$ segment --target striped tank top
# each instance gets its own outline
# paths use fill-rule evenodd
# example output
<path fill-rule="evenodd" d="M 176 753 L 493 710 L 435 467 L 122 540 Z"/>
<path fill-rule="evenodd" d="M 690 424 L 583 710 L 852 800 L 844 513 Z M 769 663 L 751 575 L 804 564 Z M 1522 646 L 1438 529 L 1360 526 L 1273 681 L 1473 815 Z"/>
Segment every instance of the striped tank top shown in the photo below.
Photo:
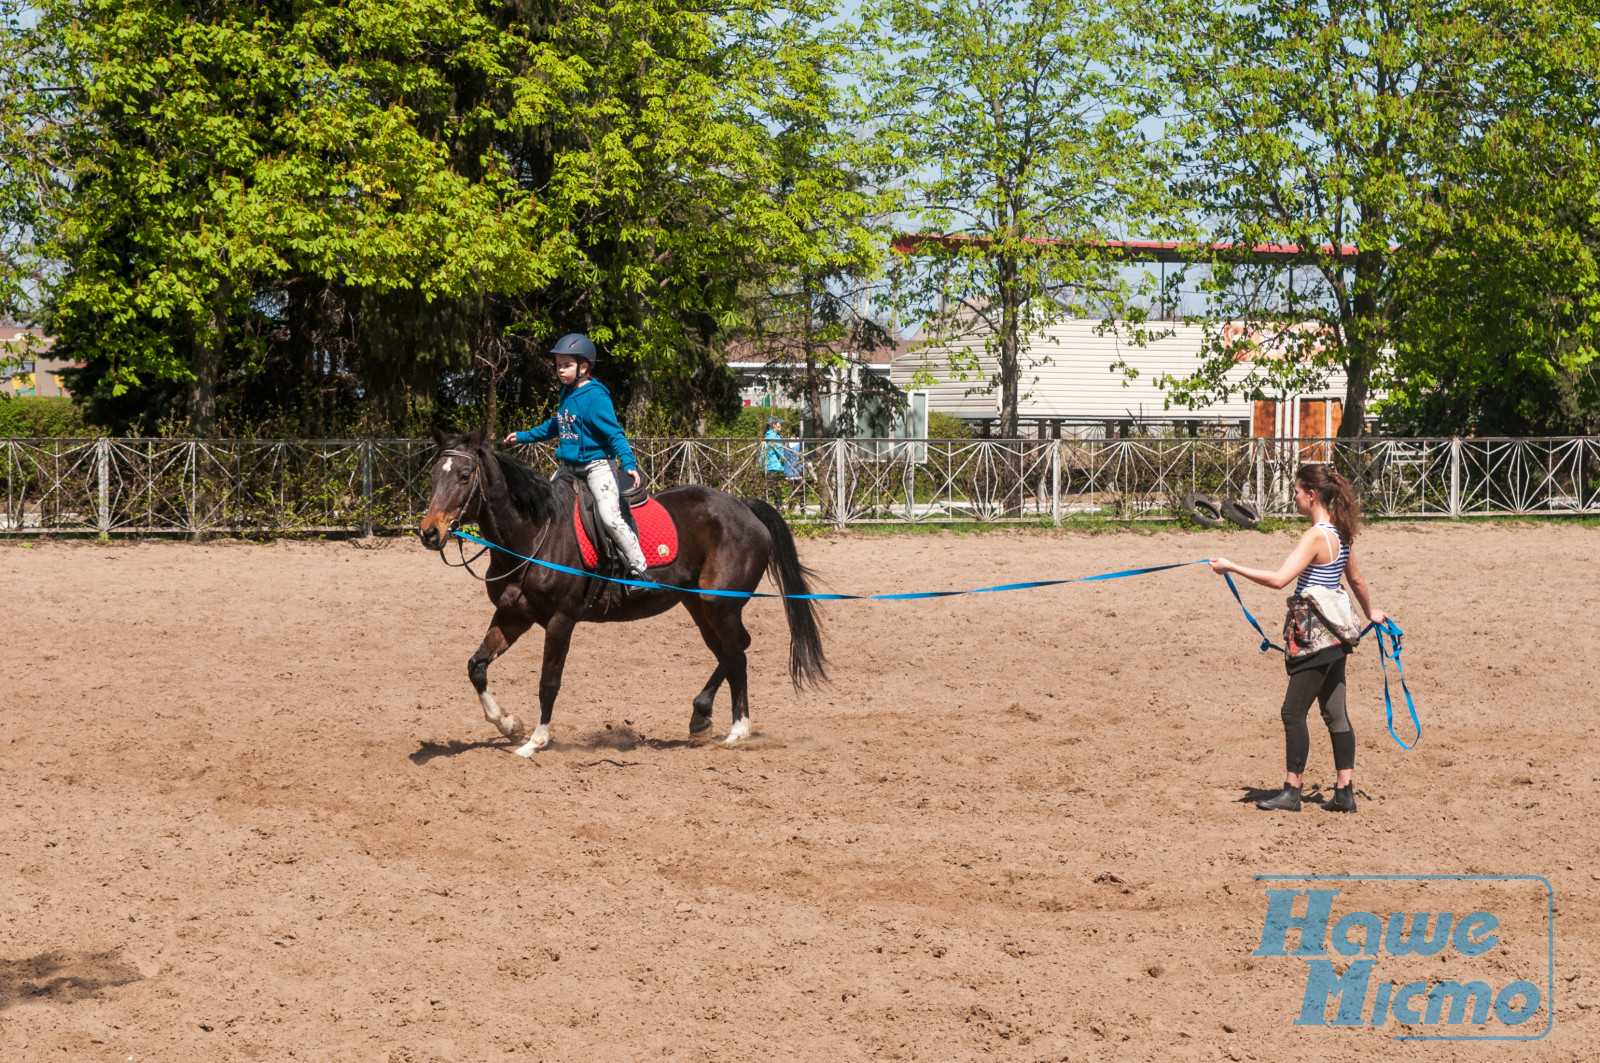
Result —
<path fill-rule="evenodd" d="M 1330 547 L 1337 542 L 1339 548 L 1337 554 L 1332 561 L 1324 564 L 1311 564 L 1301 574 L 1296 585 L 1296 593 L 1301 593 L 1309 587 L 1339 588 L 1349 554 L 1349 546 L 1342 541 L 1333 525 L 1320 522 L 1313 527 L 1322 530 L 1325 537 L 1331 534 Z"/>

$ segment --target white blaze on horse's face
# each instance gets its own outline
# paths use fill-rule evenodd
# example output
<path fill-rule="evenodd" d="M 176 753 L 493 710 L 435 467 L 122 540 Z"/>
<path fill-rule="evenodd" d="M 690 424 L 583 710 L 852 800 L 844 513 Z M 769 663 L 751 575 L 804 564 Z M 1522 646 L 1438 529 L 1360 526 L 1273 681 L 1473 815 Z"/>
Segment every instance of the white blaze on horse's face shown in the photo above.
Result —
<path fill-rule="evenodd" d="M 448 540 L 453 529 L 459 524 L 468 505 L 471 501 L 476 481 L 477 466 L 469 458 L 469 454 L 458 451 L 446 453 L 432 475 L 432 490 L 428 509 L 421 526 L 425 543 L 436 549 Z M 463 462 L 458 468 L 453 460 L 457 456 L 463 457 Z"/>

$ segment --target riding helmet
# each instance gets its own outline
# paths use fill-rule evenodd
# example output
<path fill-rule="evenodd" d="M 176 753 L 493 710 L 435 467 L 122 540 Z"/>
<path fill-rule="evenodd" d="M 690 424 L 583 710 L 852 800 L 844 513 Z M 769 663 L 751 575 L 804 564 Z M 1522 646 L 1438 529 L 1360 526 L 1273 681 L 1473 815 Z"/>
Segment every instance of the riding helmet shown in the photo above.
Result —
<path fill-rule="evenodd" d="M 586 335 L 575 333 L 562 336 L 551 349 L 551 355 L 564 354 L 573 356 L 593 364 L 597 356 L 595 345 Z"/>

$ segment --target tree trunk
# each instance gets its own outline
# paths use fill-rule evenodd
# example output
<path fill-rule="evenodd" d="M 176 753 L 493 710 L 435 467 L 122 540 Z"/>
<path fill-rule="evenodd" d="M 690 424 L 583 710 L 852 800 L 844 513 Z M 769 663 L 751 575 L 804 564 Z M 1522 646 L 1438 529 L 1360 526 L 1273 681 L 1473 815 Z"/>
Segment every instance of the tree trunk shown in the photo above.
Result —
<path fill-rule="evenodd" d="M 492 440 L 499 438 L 496 426 L 497 418 L 497 375 L 491 366 L 488 376 L 485 409 L 485 428 L 486 438 Z"/>
<path fill-rule="evenodd" d="M 1015 439 L 1019 434 L 1019 407 L 1020 311 L 1018 292 L 1018 263 L 1014 256 L 1004 255 L 999 260 L 1001 288 L 1000 292 L 1002 317 L 1000 341 L 998 354 L 1001 394 L 1000 438 Z"/>
<path fill-rule="evenodd" d="M 642 360 L 638 366 L 639 374 L 638 382 L 630 399 L 628 407 L 629 426 L 631 431 L 638 431 L 634 426 L 642 424 L 646 416 L 652 397 L 653 383 L 649 365 Z"/>
<path fill-rule="evenodd" d="M 1338 437 L 1355 438 L 1364 434 L 1371 371 L 1376 362 L 1384 341 L 1378 302 L 1378 288 L 1381 283 L 1385 264 L 1385 252 L 1377 250 L 1358 251 L 1355 269 L 1355 282 L 1351 305 L 1351 320 L 1346 324 L 1347 357 L 1345 363 L 1347 378 L 1346 393 Z"/>
<path fill-rule="evenodd" d="M 286 312 L 289 335 L 289 346 L 300 373 L 299 382 L 302 406 L 300 416 L 301 428 L 312 438 L 320 438 L 324 435 L 320 389 L 317 380 L 321 366 L 317 365 L 315 316 L 317 283 L 312 281 L 290 283 L 286 289 L 288 302 Z"/>
<path fill-rule="evenodd" d="M 198 437 L 207 437 L 213 432 L 216 420 L 220 365 L 226 325 L 226 285 L 216 293 L 211 311 L 204 323 L 193 334 L 191 370 L 193 374 L 189 398 L 189 420 L 191 433 Z"/>
<path fill-rule="evenodd" d="M 801 344 L 806 364 L 805 377 L 805 388 L 816 435 L 821 438 L 831 434 L 823 421 L 822 392 L 816 362 L 816 350 L 813 338 L 814 334 L 813 277 L 808 273 L 802 277 L 802 296 L 804 300 L 801 327 Z"/>

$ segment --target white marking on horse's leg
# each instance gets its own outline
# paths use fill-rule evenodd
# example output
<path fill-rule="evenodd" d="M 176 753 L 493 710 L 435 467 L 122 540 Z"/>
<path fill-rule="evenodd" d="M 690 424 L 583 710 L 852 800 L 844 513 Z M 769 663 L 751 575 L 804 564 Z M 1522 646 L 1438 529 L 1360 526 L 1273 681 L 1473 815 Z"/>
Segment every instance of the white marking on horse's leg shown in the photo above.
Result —
<path fill-rule="evenodd" d="M 495 725 L 503 736 L 511 737 L 521 729 L 521 722 L 514 714 L 502 712 L 491 690 L 486 687 L 479 695 L 486 719 Z"/>
<path fill-rule="evenodd" d="M 491 690 L 487 686 L 478 694 L 485 718 L 490 722 L 499 725 L 502 718 L 502 712 Z"/>
<path fill-rule="evenodd" d="M 725 744 L 733 745 L 750 735 L 750 720 L 747 716 L 734 722 L 725 740 Z"/>
<path fill-rule="evenodd" d="M 549 728 L 547 724 L 540 723 L 536 728 L 526 744 L 514 751 L 516 755 L 531 759 L 534 753 L 547 747 L 549 743 Z"/>

